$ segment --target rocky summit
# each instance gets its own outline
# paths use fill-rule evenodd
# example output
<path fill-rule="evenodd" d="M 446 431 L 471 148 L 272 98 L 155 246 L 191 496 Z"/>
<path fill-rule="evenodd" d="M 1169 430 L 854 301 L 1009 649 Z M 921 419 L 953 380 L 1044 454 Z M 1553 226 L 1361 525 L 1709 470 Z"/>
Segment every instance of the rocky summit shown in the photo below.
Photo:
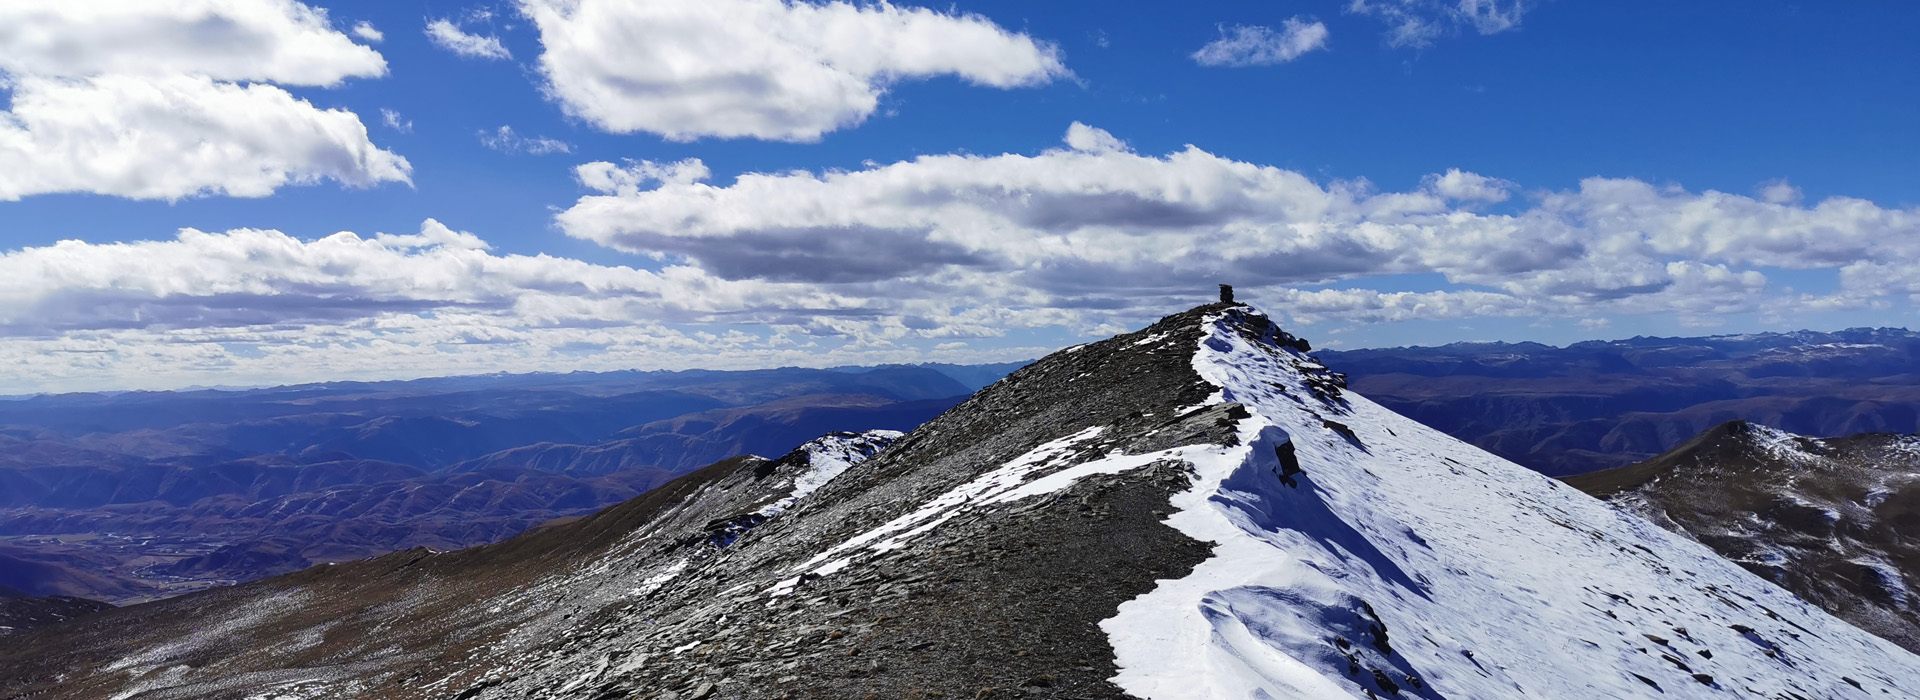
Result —
<path fill-rule="evenodd" d="M 1689 539 L 1391 412 L 1346 389 L 1344 379 L 1252 306 L 1220 302 L 1168 317 L 1141 331 L 1060 351 L 1005 378 L 909 434 L 833 434 L 774 461 L 745 456 L 720 462 L 588 518 L 543 528 L 499 544 L 453 552 L 409 551 L 90 615 L 11 636 L 0 648 L 0 697 L 125 698 L 1153 698 L 1899 698 L 1920 687 L 1920 657 L 1840 620 Z"/>

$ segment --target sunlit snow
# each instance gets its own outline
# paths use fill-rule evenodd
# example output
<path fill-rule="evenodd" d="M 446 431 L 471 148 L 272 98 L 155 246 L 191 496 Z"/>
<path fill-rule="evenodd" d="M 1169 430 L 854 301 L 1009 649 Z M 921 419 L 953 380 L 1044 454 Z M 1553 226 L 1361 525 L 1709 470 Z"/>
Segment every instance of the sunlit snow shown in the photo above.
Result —
<path fill-rule="evenodd" d="M 1306 380 L 1318 368 L 1294 351 L 1247 339 L 1226 317 L 1214 317 L 1193 363 L 1200 375 L 1221 389 L 1214 401 L 1243 403 L 1254 415 L 1240 424 L 1241 446 L 1193 462 L 1199 475 L 1192 489 L 1175 497 L 1169 525 L 1216 546 L 1213 557 L 1184 578 L 1164 581 L 1102 624 L 1116 649 L 1120 687 L 1148 700 L 1196 698 L 1361 698 L 1373 693 L 1423 698 L 1906 697 L 1920 685 L 1920 658 L 1830 616 L 1693 543 L 1613 509 L 1577 491 L 1381 408 L 1357 394 L 1330 402 L 1315 398 Z M 1292 489 L 1276 478 L 1276 447 L 1290 440 L 1303 471 Z M 1352 430 L 1352 440 L 1329 427 L 1332 420 Z"/>

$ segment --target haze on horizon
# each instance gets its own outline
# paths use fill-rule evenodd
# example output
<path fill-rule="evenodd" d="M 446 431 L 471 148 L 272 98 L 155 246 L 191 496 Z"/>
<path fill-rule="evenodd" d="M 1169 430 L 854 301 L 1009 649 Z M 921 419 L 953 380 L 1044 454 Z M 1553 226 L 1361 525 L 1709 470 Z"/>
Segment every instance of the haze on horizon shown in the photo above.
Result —
<path fill-rule="evenodd" d="M 0 394 L 274 384 L 506 372 L 992 362 L 1027 359 L 1207 300 L 1222 281 L 1323 348 L 1434 345 L 1463 340 L 1543 341 L 1913 324 L 1920 269 L 1920 65 L 1911 49 L 1920 7 L 1897 3 L 1845 8 L 1790 3 L 1383 0 L 1220 2 L 1120 9 L 1108 3 L 981 0 L 945 5 L 740 0 L 519 0 L 408 5 L 280 0 L 19 0 L 0 6 L 0 357 Z"/>

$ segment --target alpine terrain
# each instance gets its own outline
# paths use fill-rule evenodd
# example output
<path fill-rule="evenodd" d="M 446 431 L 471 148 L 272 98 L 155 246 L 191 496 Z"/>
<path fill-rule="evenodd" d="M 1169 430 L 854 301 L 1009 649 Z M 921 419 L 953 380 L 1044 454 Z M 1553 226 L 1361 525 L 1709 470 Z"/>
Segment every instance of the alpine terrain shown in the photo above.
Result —
<path fill-rule="evenodd" d="M 1138 332 L 1060 351 L 1005 378 L 907 435 L 831 435 L 775 461 L 746 456 L 719 462 L 593 516 L 532 531 L 498 544 L 446 553 L 410 551 L 115 609 L 28 631 L 0 646 L 0 696 L 84 698 L 1122 698 L 1799 698 L 1909 698 L 1920 685 L 1920 657 L 1836 618 L 1695 542 L 1358 397 L 1301 342 L 1250 306 L 1220 302 L 1174 315 Z"/>
<path fill-rule="evenodd" d="M 1920 582 L 1920 545 L 1911 536 L 1920 529 L 1920 436 L 1872 433 L 1840 438 L 1809 438 L 1741 421 L 1719 425 L 1656 459 L 1631 466 L 1567 478 L 1566 482 L 1699 542 L 1839 617 L 1920 653 L 1920 617 L 1913 587 Z"/>

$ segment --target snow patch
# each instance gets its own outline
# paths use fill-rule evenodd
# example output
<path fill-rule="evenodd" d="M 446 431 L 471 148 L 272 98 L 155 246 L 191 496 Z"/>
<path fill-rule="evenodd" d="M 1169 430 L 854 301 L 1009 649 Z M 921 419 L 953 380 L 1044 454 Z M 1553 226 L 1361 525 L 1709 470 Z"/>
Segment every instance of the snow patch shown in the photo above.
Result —
<path fill-rule="evenodd" d="M 790 594 L 805 576 L 827 576 L 848 569 L 861 554 L 882 553 L 902 548 L 917 537 L 966 512 L 1064 490 L 1080 480 L 1094 475 L 1119 473 L 1167 460 L 1189 460 L 1224 449 L 1209 445 L 1184 447 L 1132 456 L 1117 451 L 1034 478 L 1034 474 L 1057 466 L 1077 453 L 1080 445 L 1103 434 L 1105 427 L 1091 427 L 1041 445 L 1007 463 L 926 502 L 917 509 L 823 551 L 799 567 L 802 574 L 779 582 L 767 592 L 776 597 Z"/>
<path fill-rule="evenodd" d="M 692 560 L 683 558 L 654 575 L 644 580 L 639 587 L 630 589 L 630 595 L 634 597 L 644 597 L 657 591 L 666 584 L 670 582 L 690 566 Z"/>
<path fill-rule="evenodd" d="M 815 439 L 798 448 L 808 455 L 808 469 L 794 477 L 794 487 L 789 495 L 761 508 L 757 514 L 766 517 L 771 517 L 789 509 L 799 501 L 817 490 L 852 466 L 872 456 L 904 434 L 891 430 L 871 430 L 860 434 L 838 433 Z"/>
<path fill-rule="evenodd" d="M 1804 463 L 1817 459 L 1818 456 L 1806 450 L 1802 445 L 1802 438 L 1796 434 L 1757 424 L 1748 424 L 1749 433 L 1752 437 L 1754 446 L 1783 461 Z"/>

